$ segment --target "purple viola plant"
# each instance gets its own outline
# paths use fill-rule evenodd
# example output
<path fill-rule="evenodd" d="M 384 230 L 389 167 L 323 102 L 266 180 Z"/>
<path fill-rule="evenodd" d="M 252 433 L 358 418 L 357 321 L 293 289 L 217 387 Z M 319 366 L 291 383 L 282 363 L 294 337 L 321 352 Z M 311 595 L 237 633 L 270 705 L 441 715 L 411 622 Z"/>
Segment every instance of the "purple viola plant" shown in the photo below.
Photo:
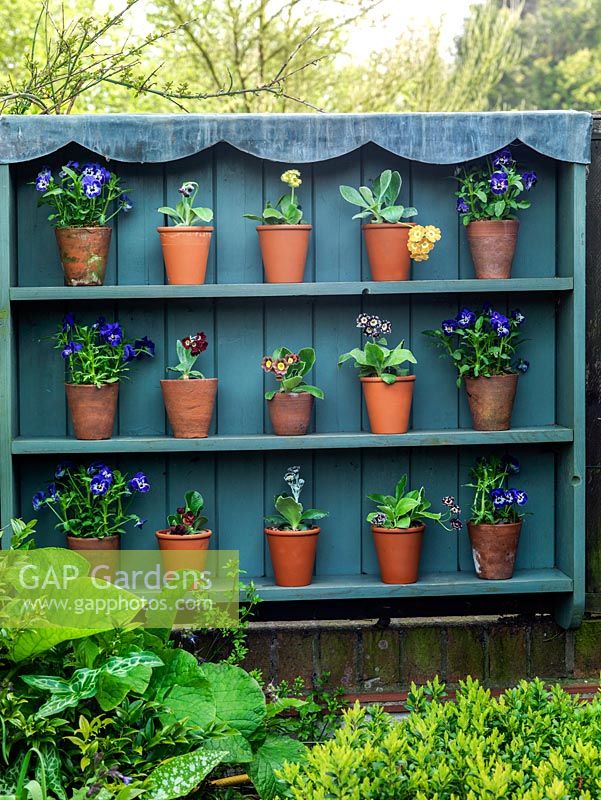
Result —
<path fill-rule="evenodd" d="M 507 316 L 494 309 L 490 303 L 485 303 L 480 311 L 474 311 L 468 308 L 462 308 L 455 317 L 443 320 L 439 329 L 423 331 L 425 335 L 432 337 L 437 345 L 448 355 L 458 372 L 457 383 L 459 387 L 465 377 L 490 377 L 518 372 L 525 373 L 529 368 L 529 362 L 521 358 L 516 360 L 516 350 L 521 342 L 521 327 L 527 318 L 519 309 L 515 309 Z"/>
<path fill-rule="evenodd" d="M 465 485 L 475 490 L 472 506 L 471 523 L 476 524 L 504 524 L 518 522 L 524 514 L 524 507 L 528 501 L 528 494 L 522 489 L 508 486 L 510 478 L 520 472 L 519 462 L 511 456 L 500 458 L 496 456 L 479 458 L 471 471 L 471 482 Z"/>
<path fill-rule="evenodd" d="M 38 205 L 48 205 L 53 210 L 48 219 L 56 228 L 81 227 L 104 227 L 120 212 L 127 213 L 133 209 L 133 204 L 121 182 L 119 177 L 101 164 L 94 162 L 81 164 L 76 161 L 68 161 L 55 176 L 49 167 L 43 167 L 32 183 L 40 194 Z"/>
<path fill-rule="evenodd" d="M 83 325 L 77 322 L 73 314 L 69 311 L 64 317 L 58 331 L 54 336 L 55 348 L 59 350 L 65 363 L 67 383 L 101 386 L 119 381 L 122 375 L 129 371 L 133 362 L 155 355 L 155 344 L 146 336 L 132 341 L 127 338 L 124 330 L 119 322 L 109 322 L 103 317 L 98 318 L 92 325 Z"/>
<path fill-rule="evenodd" d="M 46 489 L 36 492 L 32 499 L 32 506 L 36 513 L 45 508 L 49 509 L 57 519 L 56 527 L 66 534 L 80 538 L 103 538 L 124 533 L 127 527 L 141 528 L 146 520 L 127 510 L 138 494 L 145 494 L 151 489 L 150 482 L 144 472 L 138 472 L 130 478 L 119 470 L 101 462 L 78 466 L 71 462 L 62 462 L 57 465 L 52 482 L 48 483 Z"/>
<path fill-rule="evenodd" d="M 456 193 L 456 209 L 464 225 L 468 225 L 471 221 L 515 219 L 517 211 L 529 208 L 531 204 L 530 200 L 524 196 L 524 192 L 530 192 L 538 180 L 536 172 L 529 170 L 522 170 L 516 162 L 509 146 L 488 157 L 484 163 L 467 165 L 457 168 L 455 174 L 459 187 Z"/>

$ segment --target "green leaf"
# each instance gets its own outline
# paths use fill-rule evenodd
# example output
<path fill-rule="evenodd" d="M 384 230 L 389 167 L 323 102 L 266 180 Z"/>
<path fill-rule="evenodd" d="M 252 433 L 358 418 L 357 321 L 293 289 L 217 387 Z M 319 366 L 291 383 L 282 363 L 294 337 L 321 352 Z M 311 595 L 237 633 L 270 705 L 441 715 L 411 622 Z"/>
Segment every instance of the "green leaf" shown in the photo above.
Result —
<path fill-rule="evenodd" d="M 369 366 L 379 370 L 383 367 L 385 355 L 381 346 L 372 342 L 367 342 L 364 349 L 365 357 L 365 363 Z"/>
<path fill-rule="evenodd" d="M 285 218 L 281 212 L 276 209 L 272 208 L 266 208 L 263 213 L 263 218 L 266 220 L 274 220 L 283 221 Z"/>
<path fill-rule="evenodd" d="M 265 396 L 264 394 L 265 399 L 269 401 L 273 399 L 277 392 L 277 390 L 272 390 L 265 392 Z"/>
<path fill-rule="evenodd" d="M 256 215 L 248 213 L 246 213 L 242 215 L 244 219 L 245 218 L 253 221 L 262 222 L 264 217 Z"/>
<path fill-rule="evenodd" d="M 281 387 L 286 391 L 291 391 L 296 388 L 301 384 L 303 380 L 301 376 L 295 376 L 288 378 L 284 378 L 281 382 Z"/>
<path fill-rule="evenodd" d="M 388 373 L 382 373 L 381 378 L 383 382 L 389 385 L 390 385 L 396 382 L 396 375 Z"/>
<path fill-rule="evenodd" d="M 382 201 L 385 196 L 388 189 L 389 189 L 392 177 L 392 172 L 388 169 L 382 172 L 378 179 L 374 183 L 374 189 L 376 192 L 379 201 Z"/>
<path fill-rule="evenodd" d="M 288 522 L 291 526 L 293 530 L 297 530 L 302 517 L 302 505 L 296 501 L 293 497 L 287 496 L 278 496 L 275 502 L 275 508 Z"/>
<path fill-rule="evenodd" d="M 385 361 L 385 366 L 397 366 L 405 362 L 416 364 L 417 362 L 416 358 L 410 350 L 405 348 L 400 344 L 392 351 Z"/>
<path fill-rule="evenodd" d="M 402 218 L 405 219 L 413 217 L 417 215 L 418 213 L 417 209 L 414 207 L 405 207 L 404 212 L 403 210 Z"/>
<path fill-rule="evenodd" d="M 315 509 L 309 509 L 304 511 L 302 517 L 302 521 L 309 520 L 319 520 L 329 516 L 329 512 L 326 512 Z"/>
<path fill-rule="evenodd" d="M 296 389 L 296 393 L 307 393 L 318 399 L 324 399 L 324 391 L 312 385 L 307 384 L 303 384 Z"/>
<path fill-rule="evenodd" d="M 201 494 L 197 491 L 190 491 L 185 494 L 185 503 L 187 508 L 195 515 L 196 515 L 203 509 L 204 505 L 204 500 Z"/>
<path fill-rule="evenodd" d="M 248 773 L 259 795 L 262 800 L 274 800 L 278 795 L 278 781 L 274 773 L 283 766 L 284 761 L 289 761 L 297 763 L 303 761 L 307 751 L 303 744 L 288 737 L 270 734 L 255 753 L 255 757 L 249 768 Z"/>
<path fill-rule="evenodd" d="M 217 719 L 224 722 L 247 738 L 253 735 L 264 722 L 266 714 L 266 704 L 264 694 L 256 680 L 249 675 L 244 669 L 223 662 L 218 663 L 205 663 L 200 668 L 200 672 L 208 682 L 214 699 Z"/>
<path fill-rule="evenodd" d="M 348 202 L 352 204 L 360 206 L 364 208 L 369 208 L 369 205 L 365 201 L 361 194 L 357 190 L 352 187 L 344 185 L 340 185 L 339 189 L 341 196 Z"/>
<path fill-rule="evenodd" d="M 348 360 L 353 359 L 361 366 L 366 366 L 368 362 L 367 363 L 365 352 L 358 348 L 354 348 L 353 350 L 347 353 L 341 355 L 338 360 L 338 365 L 340 365 Z"/>
<path fill-rule="evenodd" d="M 130 691 L 142 695 L 146 690 L 153 670 L 145 665 L 138 665 L 131 670 L 127 676 L 112 675 L 108 673 L 100 673 L 96 698 L 103 711 L 109 711 L 117 707 L 123 701 Z"/>
<path fill-rule="evenodd" d="M 298 354 L 300 361 L 304 365 L 300 374 L 304 376 L 313 368 L 316 358 L 315 349 L 308 347 L 300 349 Z"/>
<path fill-rule="evenodd" d="M 223 735 L 215 735 L 203 742 L 203 750 L 223 753 L 222 762 L 229 764 L 242 764 L 252 762 L 254 756 L 250 743 L 239 733 L 233 730 Z"/>
<path fill-rule="evenodd" d="M 180 756 L 176 756 L 165 761 L 152 771 L 148 777 L 146 783 L 149 791 L 143 796 L 149 800 L 174 800 L 180 797 L 184 797 L 194 790 L 218 764 L 222 762 L 225 755 L 225 751 L 206 749 L 203 748 Z"/>
<path fill-rule="evenodd" d="M 213 211 L 209 208 L 204 208 L 200 207 L 191 209 L 194 216 L 198 219 L 205 222 L 211 222 L 213 219 Z"/>
<path fill-rule="evenodd" d="M 392 223 L 398 223 L 402 217 L 405 210 L 403 206 L 389 206 L 389 207 L 381 209 L 380 214 L 387 222 Z"/>
<path fill-rule="evenodd" d="M 408 476 L 405 474 L 401 476 L 401 477 L 397 483 L 395 489 L 395 498 L 397 501 L 403 496 L 407 484 Z"/>
<path fill-rule="evenodd" d="M 170 207 L 161 207 L 157 209 L 157 212 L 171 217 L 178 217 L 178 214 L 176 210 Z"/>
<path fill-rule="evenodd" d="M 374 195 L 372 191 L 369 187 L 363 186 L 359 186 L 359 192 L 366 202 L 367 202 L 368 206 L 372 206 L 375 204 L 375 200 Z"/>
<path fill-rule="evenodd" d="M 398 171 L 393 171 L 391 175 L 391 180 L 388 188 L 384 196 L 385 203 L 388 205 L 394 204 L 399 196 L 402 184 L 402 179 Z"/>

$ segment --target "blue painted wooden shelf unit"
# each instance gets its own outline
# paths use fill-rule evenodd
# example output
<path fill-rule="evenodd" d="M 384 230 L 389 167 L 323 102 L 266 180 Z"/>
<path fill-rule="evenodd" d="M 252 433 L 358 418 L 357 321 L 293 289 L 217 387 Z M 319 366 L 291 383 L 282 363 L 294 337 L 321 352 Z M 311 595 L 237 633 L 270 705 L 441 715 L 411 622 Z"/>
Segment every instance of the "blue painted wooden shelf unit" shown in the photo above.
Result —
<path fill-rule="evenodd" d="M 147 472 L 153 487 L 135 509 L 149 520 L 145 528 L 122 537 L 125 548 L 154 547 L 154 535 L 190 488 L 203 493 L 215 547 L 240 550 L 241 567 L 258 582 L 262 596 L 272 601 L 543 595 L 563 627 L 579 625 L 584 605 L 584 235 L 585 165 L 589 158 L 590 116 L 572 111 L 492 114 L 322 115 L 142 115 L 0 118 L 0 495 L 3 526 L 15 515 L 31 516 L 31 496 L 49 481 L 63 453 Z M 516 575 L 509 582 L 476 579 L 467 533 L 453 534 L 433 525 L 426 530 L 419 582 L 408 587 L 381 584 L 367 516 L 367 492 L 389 491 L 404 471 L 413 487 L 424 485 L 435 507 L 443 495 L 455 494 L 467 513 L 472 495 L 464 485 L 476 456 L 497 452 L 514 454 L 522 464 L 520 484 L 531 497 L 518 551 Z M 479 306 L 487 299 L 503 312 L 518 306 L 526 316 L 522 353 L 532 366 L 519 384 L 512 431 L 474 432 L 463 392 L 456 389 L 454 372 L 422 333 L 466 306 Z M 57 169 L 68 160 L 108 158 L 131 192 L 135 210 L 116 219 L 105 286 L 65 288 L 54 236 L 31 182 L 43 164 Z M 138 366 L 121 388 L 115 438 L 98 443 L 74 439 L 65 402 L 63 363 L 49 339 L 66 310 L 89 322 L 101 315 L 118 318 L 132 338 L 147 334 L 157 343 L 157 357 Z M 455 209 L 453 165 L 513 143 L 518 161 L 539 174 L 530 209 L 522 213 L 512 280 L 476 281 L 464 231 Z M 443 236 L 428 261 L 413 265 L 411 282 L 372 283 L 358 221 L 337 186 L 365 184 L 386 168 L 398 169 L 403 178 L 401 201 L 419 208 L 418 222 L 440 226 Z M 418 358 L 411 428 L 406 436 L 371 435 L 355 369 L 336 366 L 339 354 L 361 344 L 354 318 L 363 310 L 392 320 L 394 342 L 403 338 Z M 290 464 L 299 464 L 306 481 L 305 504 L 330 511 L 320 533 L 314 583 L 299 589 L 275 587 L 262 524 Z M 304 284 L 265 285 L 255 225 L 242 217 L 282 194 L 279 176 L 287 167 L 301 168 L 303 213 L 313 227 Z M 184 179 L 199 180 L 201 204 L 215 209 L 215 229 L 205 285 L 167 286 L 156 226 L 164 223 L 156 208 L 172 203 Z M 167 424 L 159 383 L 175 360 L 175 340 L 198 330 L 205 330 L 210 346 L 200 359 L 203 374 L 220 379 L 211 436 L 204 440 L 173 439 Z M 316 402 L 312 433 L 297 439 L 272 435 L 263 394 L 269 382 L 260 369 L 261 357 L 283 343 L 293 349 L 312 344 L 318 357 L 311 382 L 323 388 L 327 399 Z M 40 543 L 63 545 L 48 512 L 41 512 L 38 525 Z"/>

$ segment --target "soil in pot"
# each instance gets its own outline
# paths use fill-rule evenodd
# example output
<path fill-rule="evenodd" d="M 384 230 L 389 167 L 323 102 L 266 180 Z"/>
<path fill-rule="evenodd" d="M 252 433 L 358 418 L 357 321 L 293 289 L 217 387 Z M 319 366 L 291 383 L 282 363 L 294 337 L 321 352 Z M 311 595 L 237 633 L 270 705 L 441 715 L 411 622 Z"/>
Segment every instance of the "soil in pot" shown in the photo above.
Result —
<path fill-rule="evenodd" d="M 475 524 L 468 521 L 468 530 L 470 538 L 475 569 L 478 577 L 487 580 L 509 580 L 513 575 L 517 548 L 522 527 L 522 519 L 518 522 L 493 525 L 494 524 Z"/>
<path fill-rule="evenodd" d="M 319 526 L 305 531 L 282 531 L 268 528 L 264 529 L 267 537 L 276 585 L 283 586 L 305 586 L 311 583 L 314 567 L 318 537 L 320 530 Z"/>
<path fill-rule="evenodd" d="M 516 373 L 504 375 L 489 377 L 465 378 L 465 384 L 474 430 L 510 430 L 512 414 L 519 375 Z"/>
<path fill-rule="evenodd" d="M 168 285 L 186 285 L 203 284 L 205 281 L 207 264 L 212 234 L 214 226 L 174 226 L 170 227 L 158 227 L 165 265 Z"/>
<path fill-rule="evenodd" d="M 410 256 L 407 245 L 410 228 L 403 225 L 388 223 L 369 223 L 362 226 L 372 279 L 376 281 L 395 281 L 408 280 L 410 276 Z"/>
<path fill-rule="evenodd" d="M 314 402 L 314 397 L 306 392 L 298 393 L 285 393 L 277 392 L 272 399 L 267 401 L 270 418 L 275 434 L 285 436 L 296 436 L 306 434 L 311 418 Z"/>
<path fill-rule="evenodd" d="M 71 414 L 75 437 L 81 440 L 101 440 L 111 438 L 113 431 L 116 413 L 119 388 L 119 382 L 105 384 L 99 387 L 83 384 L 65 384 L 65 388 L 68 404 Z"/>
<path fill-rule="evenodd" d="M 482 220 L 469 223 L 466 229 L 471 254 L 477 279 L 507 279 L 511 277 L 512 263 L 516 246 L 519 227 L 519 220 Z"/>
<path fill-rule="evenodd" d="M 192 569 L 202 571 L 205 567 L 207 550 L 208 552 L 212 531 L 207 529 L 196 534 L 180 535 L 171 533 L 169 529 L 163 529 L 155 532 L 161 554 L 161 559 L 163 566 L 166 571 L 182 569 Z"/>
<path fill-rule="evenodd" d="M 395 384 L 387 384 L 378 377 L 361 377 L 360 379 L 363 389 L 370 425 L 371 432 L 378 434 L 400 434 L 408 431 L 415 376 L 410 375 L 396 378 Z"/>
<path fill-rule="evenodd" d="M 161 388 L 168 417 L 175 438 L 207 438 L 217 394 L 218 378 L 205 378 L 203 379 L 189 379 L 161 380 Z"/>
<path fill-rule="evenodd" d="M 391 529 L 372 526 L 372 529 L 382 582 L 388 584 L 409 584 L 417 582 L 423 535 L 426 526 L 422 525 L 411 528 L 403 529 Z"/>
<path fill-rule="evenodd" d="M 264 267 L 266 283 L 299 283 L 303 280 L 312 224 L 281 225 L 258 225 L 257 229 Z"/>
<path fill-rule="evenodd" d="M 84 286 L 103 285 L 112 231 L 111 227 L 83 227 L 81 228 L 56 228 L 55 233 L 65 278 L 65 284 L 69 286 Z"/>

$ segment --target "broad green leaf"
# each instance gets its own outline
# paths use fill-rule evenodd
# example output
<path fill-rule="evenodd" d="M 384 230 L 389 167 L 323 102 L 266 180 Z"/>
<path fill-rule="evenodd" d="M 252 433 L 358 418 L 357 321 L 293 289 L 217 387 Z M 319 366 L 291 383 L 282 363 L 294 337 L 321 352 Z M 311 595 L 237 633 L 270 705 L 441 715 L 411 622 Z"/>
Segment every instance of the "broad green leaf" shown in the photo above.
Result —
<path fill-rule="evenodd" d="M 137 694 L 144 694 L 152 673 L 152 667 L 141 664 L 132 668 L 126 675 L 112 674 L 102 671 L 99 677 L 96 699 L 103 711 L 109 711 L 117 707 L 131 691 Z"/>
<path fill-rule="evenodd" d="M 386 204 L 391 205 L 395 203 L 400 193 L 402 183 L 402 179 L 399 172 L 395 170 L 392 172 L 390 184 L 385 194 L 385 198 Z"/>
<path fill-rule="evenodd" d="M 212 221 L 213 217 L 213 213 L 212 209 L 199 207 L 192 209 L 192 213 L 201 221 L 208 222 Z"/>
<path fill-rule="evenodd" d="M 402 497 L 405 490 L 408 478 L 406 474 L 403 474 L 397 483 L 395 489 L 395 499 L 398 500 Z"/>
<path fill-rule="evenodd" d="M 200 492 L 196 491 L 190 491 L 185 494 L 185 501 L 186 505 L 195 516 L 203 509 L 204 505 L 204 500 Z"/>
<path fill-rule="evenodd" d="M 390 385 L 396 382 L 396 375 L 388 373 L 384 373 L 380 376 L 383 382 Z"/>
<path fill-rule="evenodd" d="M 298 762 L 303 761 L 307 751 L 305 745 L 286 736 L 279 736 L 271 734 L 267 736 L 265 740 L 255 753 L 255 758 L 247 771 L 259 795 L 262 800 L 274 800 L 278 795 L 278 781 L 274 773 L 282 767 L 285 761 Z"/>
<path fill-rule="evenodd" d="M 272 208 L 266 208 L 263 213 L 263 218 L 266 220 L 276 220 L 281 221 L 285 219 L 284 215 L 276 209 Z"/>
<path fill-rule="evenodd" d="M 306 393 L 310 394 L 318 399 L 324 399 L 324 391 L 316 387 L 308 384 L 304 384 L 298 387 L 295 391 L 299 393 Z"/>
<path fill-rule="evenodd" d="M 275 508 L 288 522 L 293 529 L 297 529 L 302 517 L 302 505 L 293 499 L 295 498 L 288 496 L 279 496 L 275 502 Z"/>
<path fill-rule="evenodd" d="M 290 697 L 286 697 L 271 703 L 267 704 L 266 713 L 267 719 L 270 719 L 285 711 L 292 710 L 290 709 L 298 710 L 307 706 L 308 702 L 299 698 Z"/>
<path fill-rule="evenodd" d="M 295 376 L 288 378 L 284 378 L 281 382 L 281 387 L 286 391 L 291 391 L 296 388 L 301 384 L 303 380 L 301 376 Z"/>
<path fill-rule="evenodd" d="M 190 794 L 223 759 L 225 752 L 217 750 L 206 750 L 202 748 L 180 756 L 176 756 L 165 761 L 153 770 L 148 777 L 146 783 L 149 791 L 143 796 L 149 800 L 173 800 Z"/>
<path fill-rule="evenodd" d="M 309 509 L 303 512 L 302 520 L 319 520 L 324 518 L 328 516 L 330 512 L 326 512 L 315 509 Z"/>
<path fill-rule="evenodd" d="M 225 763 L 232 763 L 237 764 L 250 763 L 253 759 L 253 751 L 248 741 L 238 732 L 233 731 L 227 735 L 219 736 L 215 735 L 203 742 L 203 749 L 206 751 L 220 751 L 224 754 L 222 760 Z"/>
<path fill-rule="evenodd" d="M 372 190 L 368 187 L 364 186 L 359 186 L 359 192 L 368 205 L 369 206 L 373 206 L 376 201 L 374 197 Z"/>
<path fill-rule="evenodd" d="M 277 390 L 272 390 L 265 392 L 264 396 L 267 401 L 272 400 L 275 395 L 277 392 Z"/>
<path fill-rule="evenodd" d="M 200 668 L 202 674 L 209 684 L 215 704 L 217 719 L 223 721 L 247 738 L 251 737 L 264 722 L 266 714 L 266 704 L 264 695 L 258 683 L 242 668 L 222 662 L 220 663 L 205 663 Z"/>
<path fill-rule="evenodd" d="M 338 360 L 338 364 L 340 365 L 348 360 L 353 359 L 360 365 L 364 366 L 368 364 L 364 351 L 358 348 L 354 348 L 354 349 L 347 353 L 341 355 Z"/>
<path fill-rule="evenodd" d="M 377 195 L 379 201 L 382 201 L 386 194 L 390 186 L 391 181 L 392 177 L 392 171 L 388 169 L 383 171 L 379 177 L 374 183 L 374 190 L 376 191 Z"/>
<path fill-rule="evenodd" d="M 306 348 L 302 348 L 298 353 L 300 361 L 304 364 L 301 374 L 304 376 L 311 370 L 314 365 L 316 356 L 315 352 L 313 348 L 308 347 Z"/>
<path fill-rule="evenodd" d="M 340 185 L 339 189 L 342 196 L 346 201 L 352 204 L 360 206 L 364 208 L 368 208 L 368 205 L 362 196 L 357 190 L 352 187 L 344 185 Z"/>
<path fill-rule="evenodd" d="M 171 217 L 176 217 L 178 216 L 177 212 L 174 208 L 170 207 L 161 207 L 157 209 L 158 213 L 170 216 Z"/>
<path fill-rule="evenodd" d="M 365 357 L 365 363 L 369 366 L 371 366 L 378 370 L 381 369 L 384 363 L 384 353 L 382 349 L 379 345 L 372 342 L 367 342 L 364 349 Z"/>
<path fill-rule="evenodd" d="M 405 207 L 402 216 L 403 219 L 407 219 L 415 216 L 419 213 L 415 207 Z"/>
<path fill-rule="evenodd" d="M 387 222 L 392 223 L 398 223 L 403 216 L 404 210 L 405 210 L 403 206 L 390 206 L 381 210 L 381 215 Z"/>
<path fill-rule="evenodd" d="M 397 366 L 405 362 L 416 364 L 417 361 L 411 350 L 404 348 L 401 344 L 391 351 L 389 355 L 386 359 L 386 366 Z"/>

